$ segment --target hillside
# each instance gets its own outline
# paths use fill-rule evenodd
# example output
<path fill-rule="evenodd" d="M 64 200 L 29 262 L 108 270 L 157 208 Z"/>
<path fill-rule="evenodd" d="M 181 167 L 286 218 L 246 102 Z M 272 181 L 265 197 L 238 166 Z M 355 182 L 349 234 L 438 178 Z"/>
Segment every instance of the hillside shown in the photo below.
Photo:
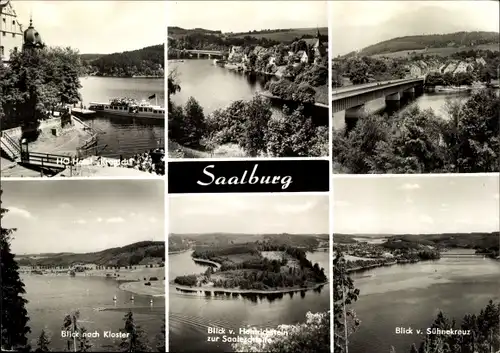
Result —
<path fill-rule="evenodd" d="M 298 247 L 313 247 L 323 246 L 325 242 L 328 242 L 329 238 L 328 234 L 253 234 L 218 233 L 208 233 L 204 234 L 169 234 L 169 252 L 171 250 L 170 245 L 175 246 L 177 250 L 182 244 L 190 243 L 194 246 L 200 247 L 213 246 L 227 246 L 231 245 L 252 243 L 258 241 L 268 241 L 277 244 L 285 244 Z"/>
<path fill-rule="evenodd" d="M 259 39 L 265 39 L 279 42 L 288 43 L 293 42 L 297 38 L 315 38 L 318 30 L 322 36 L 328 36 L 328 27 L 323 27 L 317 28 L 301 28 L 281 29 L 271 30 L 255 31 L 240 33 L 229 34 L 230 37 L 237 38 L 243 38 L 247 36 L 253 37 Z"/>
<path fill-rule="evenodd" d="M 178 36 L 183 36 L 191 34 L 204 34 L 221 35 L 222 33 L 221 31 L 204 29 L 203 28 L 185 29 L 180 27 L 174 26 L 169 26 L 167 30 L 168 36 L 169 36 L 174 38 Z"/>
<path fill-rule="evenodd" d="M 387 54 L 399 52 L 423 51 L 425 50 L 436 53 L 438 49 L 443 49 L 452 53 L 458 50 L 468 50 L 476 48 L 480 49 L 486 46 L 496 45 L 498 51 L 499 39 L 499 33 L 495 32 L 457 32 L 446 34 L 418 35 L 399 37 L 380 42 L 376 44 L 368 46 L 361 50 L 359 54 L 363 56 L 367 56 Z"/>
<path fill-rule="evenodd" d="M 136 50 L 104 55 L 92 54 L 82 54 L 81 57 L 87 74 L 95 76 L 127 77 L 140 76 L 156 76 L 163 77 L 164 73 L 163 67 L 164 65 L 164 44 L 161 44 Z"/>
<path fill-rule="evenodd" d="M 33 255 L 15 256 L 20 266 L 26 266 L 35 265 L 50 266 L 69 266 L 73 264 L 87 264 L 106 265 L 123 266 L 153 263 L 157 263 L 165 260 L 165 243 L 158 241 L 143 241 L 120 247 L 107 249 L 102 251 L 90 253 L 63 253 L 45 254 Z"/>

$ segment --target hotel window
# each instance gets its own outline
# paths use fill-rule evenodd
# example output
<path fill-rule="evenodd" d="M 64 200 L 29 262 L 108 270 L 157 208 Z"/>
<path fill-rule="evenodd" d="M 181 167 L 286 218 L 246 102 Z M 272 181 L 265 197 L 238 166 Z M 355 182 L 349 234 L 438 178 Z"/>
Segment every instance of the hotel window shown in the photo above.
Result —
<path fill-rule="evenodd" d="M 16 34 L 14 32 L 13 34 L 12 32 L 12 36 L 14 39 Z"/>
<path fill-rule="evenodd" d="M 14 47 L 13 51 L 16 52 L 18 51 L 18 48 L 16 47 Z"/>
<path fill-rule="evenodd" d="M 13 20 L 12 23 L 12 25 L 15 25 L 15 20 Z"/>
<path fill-rule="evenodd" d="M 3 36 L 6 36 L 6 32 L 4 30 L 2 33 Z"/>
<path fill-rule="evenodd" d="M 4 54 L 4 47 L 2 46 L 0 46 L 0 55 L 3 56 Z"/>

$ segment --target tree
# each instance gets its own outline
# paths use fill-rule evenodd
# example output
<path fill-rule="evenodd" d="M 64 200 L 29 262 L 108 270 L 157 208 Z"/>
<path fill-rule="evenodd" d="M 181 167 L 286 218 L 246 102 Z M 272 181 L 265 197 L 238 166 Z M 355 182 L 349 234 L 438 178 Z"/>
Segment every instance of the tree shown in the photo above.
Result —
<path fill-rule="evenodd" d="M 263 127 L 267 126 L 272 115 L 269 103 L 264 99 L 259 96 L 254 96 L 252 100 L 245 103 L 242 114 L 244 120 L 243 125 L 242 138 L 239 142 L 239 145 L 251 156 L 256 156 L 260 153 L 266 151 L 265 129 Z"/>
<path fill-rule="evenodd" d="M 268 153 L 274 157 L 301 157 L 310 156 L 309 151 L 316 132 L 313 126 L 310 118 L 306 118 L 303 114 L 303 106 L 292 112 L 285 106 L 283 114 L 273 116 L 269 121 L 267 126 L 266 141 Z"/>
<path fill-rule="evenodd" d="M 24 284 L 19 275 L 19 267 L 10 248 L 10 243 L 12 239 L 12 234 L 17 230 L 14 228 L 3 228 L 3 217 L 9 210 L 1 207 L 2 202 L 1 196 L 4 191 L 0 190 L 0 221 L 0 245 L 1 283 L 2 287 L 1 296 L 1 350 L 8 350 L 29 348 L 28 344 L 27 335 L 31 330 L 28 325 L 29 318 L 25 307 L 28 301 L 22 297 L 25 293 Z"/>
<path fill-rule="evenodd" d="M 36 348 L 35 352 L 50 352 L 49 345 L 51 342 L 49 338 L 44 329 L 42 329 L 41 333 L 37 341 L 37 350 Z"/>
<path fill-rule="evenodd" d="M 76 351 L 79 352 L 89 352 L 92 346 L 92 345 L 86 334 L 87 332 L 86 328 L 82 326 L 78 328 L 78 337 L 76 341 L 77 345 L 76 346 Z"/>
<path fill-rule="evenodd" d="M 166 348 L 165 341 L 166 337 L 165 332 L 165 320 L 163 320 L 161 331 L 161 332 L 158 336 L 158 341 L 156 347 L 158 352 L 166 352 Z"/>
<path fill-rule="evenodd" d="M 76 351 L 78 347 L 77 342 L 77 336 L 79 336 L 80 328 L 78 321 L 80 314 L 78 310 L 74 312 L 69 314 L 64 317 L 63 322 L 62 330 L 69 332 L 70 334 L 67 340 L 67 349 L 71 351 L 71 345 L 73 345 L 73 350 Z"/>
<path fill-rule="evenodd" d="M 3 113 L 8 119 L 2 122 L 3 128 L 21 126 L 23 130 L 23 136 L 33 141 L 38 135 L 39 120 L 47 117 L 46 112 L 54 109 L 55 105 L 76 103 L 80 98 L 78 91 L 81 87 L 79 77 L 81 70 L 81 65 L 78 53 L 70 48 L 45 48 L 33 50 L 25 50 L 12 54 L 9 68 L 0 73 L 2 95 Z"/>
<path fill-rule="evenodd" d="M 348 274 L 347 270 L 346 261 L 339 249 L 338 249 L 336 255 L 333 261 L 333 290 L 334 321 L 333 325 L 334 335 L 334 344 L 333 351 L 342 353 L 347 351 L 348 341 L 348 336 L 359 326 L 360 322 L 356 317 L 354 311 L 348 309 L 348 306 L 357 301 L 359 294 L 359 289 L 354 287 L 354 283 Z"/>
<path fill-rule="evenodd" d="M 412 344 L 410 351 L 410 353 L 418 353 L 418 352 L 417 348 L 415 344 Z"/>
<path fill-rule="evenodd" d="M 184 118 L 182 128 L 183 134 L 182 138 L 176 140 L 181 144 L 190 147 L 198 147 L 203 136 L 205 132 L 205 117 L 203 111 L 203 109 L 196 100 L 192 97 L 190 97 L 187 102 L 184 109 Z"/>
<path fill-rule="evenodd" d="M 136 325 L 133 317 L 133 313 L 130 311 L 124 316 L 125 326 L 123 330 L 122 328 L 119 332 L 128 333 L 128 337 L 124 337 L 120 343 L 119 346 L 122 352 L 144 352 L 149 350 L 146 337 L 140 327 Z"/>
<path fill-rule="evenodd" d="M 260 342 L 250 340 L 233 344 L 233 348 L 235 352 L 258 352 L 281 353 L 322 353 L 330 352 L 330 312 L 316 313 L 307 312 L 306 316 L 306 322 L 295 325 L 281 325 L 276 329 L 279 331 L 286 331 L 288 335 L 271 335 L 265 339 Z"/>

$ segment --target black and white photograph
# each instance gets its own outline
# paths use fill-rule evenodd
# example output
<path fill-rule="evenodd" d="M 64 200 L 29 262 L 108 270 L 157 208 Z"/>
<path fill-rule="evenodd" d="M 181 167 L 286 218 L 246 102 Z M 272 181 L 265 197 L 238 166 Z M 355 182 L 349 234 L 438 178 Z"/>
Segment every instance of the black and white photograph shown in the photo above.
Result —
<path fill-rule="evenodd" d="M 158 177 L 165 174 L 165 58 L 166 6 L 162 1 L 21 1 L 1 0 L 0 5 L 1 20 L 0 39 L 0 107 L 1 177 Z"/>
<path fill-rule="evenodd" d="M 167 5 L 168 11 L 168 40 L 167 44 L 168 78 L 168 151 L 170 158 L 233 158 L 256 157 L 329 157 L 328 42 L 328 24 L 327 1 L 168 1 Z"/>
<path fill-rule="evenodd" d="M 333 247 L 334 353 L 482 353 L 500 352 L 500 260 L 499 251 L 500 239 L 499 174 L 389 176 L 369 177 L 338 176 L 334 177 L 333 229 Z"/>
<path fill-rule="evenodd" d="M 332 1 L 330 8 L 331 24 L 332 144 L 333 174 L 487 173 L 499 171 L 499 119 L 500 113 L 499 80 L 500 64 L 499 1 Z"/>
<path fill-rule="evenodd" d="M 276 195 L 270 194 L 192 194 L 179 196 L 169 196 L 169 233 L 168 237 L 169 283 L 169 351 L 194 353 L 235 352 L 300 352 L 306 347 L 308 352 L 330 352 L 330 296 L 329 281 L 330 275 L 329 194 Z"/>
<path fill-rule="evenodd" d="M 33 352 L 65 351 L 84 352 L 165 352 L 165 267 L 164 180 L 2 180 L 0 232 L 2 279 L 2 351 Z"/>

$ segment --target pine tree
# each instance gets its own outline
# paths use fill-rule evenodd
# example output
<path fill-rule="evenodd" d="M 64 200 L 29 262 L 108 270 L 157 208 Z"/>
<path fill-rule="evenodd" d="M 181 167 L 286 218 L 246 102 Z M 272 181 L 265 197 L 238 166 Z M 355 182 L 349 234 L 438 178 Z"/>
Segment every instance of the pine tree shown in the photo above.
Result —
<path fill-rule="evenodd" d="M 143 332 L 140 327 L 136 325 L 133 317 L 133 313 L 130 311 L 124 316 L 125 325 L 124 329 L 119 330 L 124 333 L 128 333 L 128 337 L 123 338 L 119 346 L 122 352 L 142 352 L 149 351 L 147 340 Z"/>
<path fill-rule="evenodd" d="M 82 325 L 78 330 L 78 336 L 76 346 L 76 351 L 79 352 L 89 352 L 92 345 L 89 340 L 87 336 L 84 334 L 88 331 Z"/>
<path fill-rule="evenodd" d="M 418 353 L 418 352 L 417 348 L 415 344 L 412 344 L 411 348 L 410 353 Z"/>
<path fill-rule="evenodd" d="M 71 350 L 72 345 L 75 352 L 77 348 L 77 337 L 79 334 L 80 328 L 78 324 L 78 320 L 80 315 L 79 311 L 75 311 L 74 313 L 66 315 L 63 322 L 62 330 L 67 331 L 71 333 L 71 337 L 68 337 L 67 344 L 67 351 Z"/>
<path fill-rule="evenodd" d="M 161 332 L 158 336 L 158 340 L 157 345 L 156 347 L 158 352 L 166 352 L 166 347 L 165 342 L 166 338 L 165 331 L 165 320 L 163 320 L 162 329 L 161 327 Z"/>
<path fill-rule="evenodd" d="M 44 329 L 43 328 L 37 342 L 37 347 L 36 352 L 50 352 L 49 345 L 51 342 L 49 338 Z"/>
<path fill-rule="evenodd" d="M 2 192 L 0 189 L 0 251 L 1 273 L 1 284 L 2 288 L 0 309 L 1 313 L 1 348 L 6 350 L 28 348 L 27 334 L 32 332 L 27 324 L 29 319 L 25 306 L 28 301 L 21 296 L 25 293 L 24 284 L 19 275 L 19 267 L 10 248 L 11 235 L 16 229 L 12 228 L 10 229 L 1 227 L 3 217 L 8 211 L 8 209 L 1 208 L 1 196 Z"/>

